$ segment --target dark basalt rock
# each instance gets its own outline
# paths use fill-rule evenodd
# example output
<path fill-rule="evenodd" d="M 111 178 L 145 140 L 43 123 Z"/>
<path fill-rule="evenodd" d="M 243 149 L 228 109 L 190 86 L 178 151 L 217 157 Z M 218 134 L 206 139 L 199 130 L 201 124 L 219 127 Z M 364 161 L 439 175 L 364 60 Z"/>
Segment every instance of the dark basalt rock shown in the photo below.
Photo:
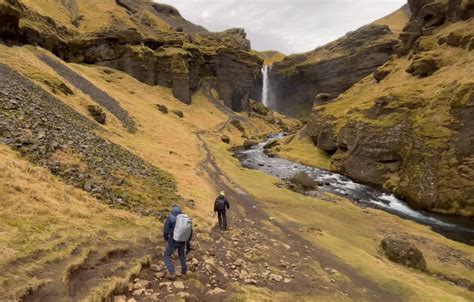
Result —
<path fill-rule="evenodd" d="M 271 110 L 263 105 L 263 104 L 259 102 L 252 101 L 250 102 L 251 110 L 254 112 L 261 115 L 266 116 L 270 113 Z"/>
<path fill-rule="evenodd" d="M 168 109 L 165 105 L 159 104 L 155 105 L 157 106 L 158 110 L 164 114 L 168 114 Z"/>
<path fill-rule="evenodd" d="M 244 150 L 245 149 L 252 149 L 250 148 L 258 144 L 258 142 L 254 140 L 245 140 L 243 143 Z"/>
<path fill-rule="evenodd" d="M 407 68 L 406 72 L 421 78 L 430 76 L 439 69 L 441 64 L 439 59 L 434 56 L 430 54 L 425 54 L 423 55 L 415 56 L 412 62 L 408 68 Z"/>
<path fill-rule="evenodd" d="M 230 142 L 230 137 L 226 135 L 222 135 L 224 136 L 221 136 L 221 141 L 225 143 L 225 144 L 229 144 Z"/>
<path fill-rule="evenodd" d="M 180 118 L 184 118 L 184 113 L 182 111 L 178 110 L 174 110 L 172 111 L 173 113 L 174 114 Z"/>
<path fill-rule="evenodd" d="M 331 99 L 336 97 L 366 76 L 374 72 L 376 68 L 386 63 L 394 52 L 398 42 L 393 35 L 388 27 L 383 25 L 369 25 L 350 33 L 336 41 L 304 54 L 290 56 L 279 62 L 273 64 L 269 73 L 272 93 L 275 104 L 274 110 L 294 116 L 301 116 L 308 115 L 317 95 L 323 93 L 331 95 Z"/>
<path fill-rule="evenodd" d="M 94 105 L 89 105 L 88 104 L 87 109 L 91 115 L 97 122 L 101 124 L 105 124 L 106 122 L 106 114 L 100 106 Z"/>

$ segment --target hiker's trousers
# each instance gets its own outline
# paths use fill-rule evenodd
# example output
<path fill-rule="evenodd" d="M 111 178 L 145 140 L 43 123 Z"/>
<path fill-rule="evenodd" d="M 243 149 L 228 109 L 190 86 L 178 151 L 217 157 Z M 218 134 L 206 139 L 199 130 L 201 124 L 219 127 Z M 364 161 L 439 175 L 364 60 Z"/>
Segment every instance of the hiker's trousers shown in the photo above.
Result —
<path fill-rule="evenodd" d="M 219 224 L 219 228 L 222 230 L 227 230 L 227 223 L 226 212 L 225 210 L 223 211 L 217 211 Z"/>
<path fill-rule="evenodd" d="M 178 255 L 181 266 L 181 271 L 184 275 L 185 274 L 187 273 L 188 269 L 186 261 L 186 256 L 185 252 L 186 244 L 185 242 L 177 242 L 172 239 L 170 239 L 167 244 L 164 254 L 164 261 L 168 271 L 171 273 L 175 273 L 175 268 L 172 261 L 171 256 L 174 254 L 175 250 L 178 250 Z"/>

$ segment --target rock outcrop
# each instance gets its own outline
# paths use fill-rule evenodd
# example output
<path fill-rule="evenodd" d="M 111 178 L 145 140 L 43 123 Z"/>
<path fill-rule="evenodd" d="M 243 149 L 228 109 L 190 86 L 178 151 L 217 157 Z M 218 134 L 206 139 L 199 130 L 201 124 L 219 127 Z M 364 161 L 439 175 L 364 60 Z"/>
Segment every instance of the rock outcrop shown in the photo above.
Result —
<path fill-rule="evenodd" d="M 317 95 L 324 93 L 332 99 L 348 89 L 355 83 L 369 74 L 389 60 L 390 56 L 394 54 L 397 40 L 387 25 L 377 25 L 373 24 L 361 28 L 348 34 L 336 41 L 304 54 L 288 56 L 282 61 L 274 63 L 269 71 L 272 99 L 272 108 L 280 112 L 294 116 L 303 117 L 308 115 Z"/>
<path fill-rule="evenodd" d="M 335 100 L 328 103 L 315 105 L 308 126 L 308 132 L 317 146 L 332 155 L 331 169 L 349 176 L 359 181 L 391 190 L 414 207 L 434 211 L 474 217 L 474 118 L 474 84 L 472 77 L 474 62 L 471 45 L 474 34 L 472 1 L 409 1 L 413 16 L 401 36 L 403 41 L 398 50 L 399 54 L 377 70 L 374 75 L 365 78 Z M 459 40 L 463 43 L 446 42 L 449 40 Z M 458 34 L 460 39 L 452 39 Z"/>
<path fill-rule="evenodd" d="M 393 262 L 401 264 L 406 266 L 424 271 L 427 267 L 426 262 L 422 253 L 415 245 L 407 241 L 390 238 L 384 238 L 381 242 L 381 247 L 386 257 Z"/>
<path fill-rule="evenodd" d="M 19 0 L 10 1 L 0 1 L 0 29 L 1 37 L 4 42 L 37 45 L 51 51 L 60 58 L 68 62 L 95 64 L 114 68 L 128 73 L 146 84 L 163 86 L 171 88 L 175 97 L 186 103 L 191 103 L 191 96 L 199 87 L 201 80 L 206 77 L 217 77 L 219 97 L 227 106 L 236 111 L 249 110 L 249 98 L 252 92 L 259 87 L 260 71 L 264 61 L 250 51 L 250 44 L 243 29 L 232 29 L 219 33 L 213 33 L 184 19 L 175 8 L 167 5 L 144 1 L 120 0 L 101 0 L 96 4 L 107 6 L 110 14 L 95 15 L 76 2 L 68 2 L 56 0 L 51 3 L 32 3 Z M 47 6 L 52 5 L 58 9 L 53 10 Z M 52 11 L 49 15 L 42 13 Z"/>

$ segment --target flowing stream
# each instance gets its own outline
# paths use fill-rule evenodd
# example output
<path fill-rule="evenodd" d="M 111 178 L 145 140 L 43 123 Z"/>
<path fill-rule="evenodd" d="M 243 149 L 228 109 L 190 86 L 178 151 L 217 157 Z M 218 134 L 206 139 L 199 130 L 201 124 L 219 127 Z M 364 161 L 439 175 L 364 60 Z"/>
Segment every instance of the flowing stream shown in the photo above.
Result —
<path fill-rule="evenodd" d="M 264 65 L 262 69 L 263 82 L 262 89 L 262 102 L 264 106 L 269 107 L 269 76 L 268 74 L 270 67 L 269 65 Z"/>
<path fill-rule="evenodd" d="M 319 192 L 329 192 L 349 199 L 354 203 L 363 207 L 370 207 L 380 209 L 403 218 L 412 220 L 431 227 L 435 231 L 451 239 L 465 243 L 470 245 L 474 245 L 474 220 L 468 218 L 431 213 L 410 208 L 406 203 L 390 193 L 361 184 L 355 182 L 345 176 L 321 169 L 307 166 L 281 158 L 267 156 L 264 152 L 264 147 L 269 141 L 282 138 L 286 135 L 283 133 L 271 136 L 265 141 L 253 147 L 249 150 L 241 150 L 236 152 L 237 157 L 241 160 L 242 165 L 245 167 L 262 171 L 285 180 L 290 178 L 299 172 L 303 171 L 320 183 Z M 319 193 L 308 191 L 307 195 L 316 195 Z"/>

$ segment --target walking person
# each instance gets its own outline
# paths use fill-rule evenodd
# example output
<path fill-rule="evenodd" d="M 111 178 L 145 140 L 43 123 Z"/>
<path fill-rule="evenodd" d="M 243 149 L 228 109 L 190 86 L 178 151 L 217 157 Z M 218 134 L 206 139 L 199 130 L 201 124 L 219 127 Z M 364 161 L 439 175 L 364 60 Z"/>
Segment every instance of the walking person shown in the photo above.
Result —
<path fill-rule="evenodd" d="M 214 208 L 214 213 L 217 213 L 218 217 L 219 224 L 219 228 L 224 231 L 228 230 L 227 229 L 227 225 L 226 210 L 230 209 L 230 205 L 229 202 L 225 196 L 225 192 L 221 191 L 219 195 L 215 201 Z"/>
<path fill-rule="evenodd" d="M 174 206 L 164 225 L 163 236 L 167 244 L 164 254 L 164 261 L 168 271 L 167 279 L 173 280 L 176 279 L 176 272 L 171 257 L 177 249 L 178 251 L 178 255 L 181 266 L 181 271 L 182 275 L 186 275 L 188 270 L 186 259 L 186 254 L 191 250 L 190 243 L 192 236 L 192 219 L 182 213 L 181 208 L 177 206 Z"/>

